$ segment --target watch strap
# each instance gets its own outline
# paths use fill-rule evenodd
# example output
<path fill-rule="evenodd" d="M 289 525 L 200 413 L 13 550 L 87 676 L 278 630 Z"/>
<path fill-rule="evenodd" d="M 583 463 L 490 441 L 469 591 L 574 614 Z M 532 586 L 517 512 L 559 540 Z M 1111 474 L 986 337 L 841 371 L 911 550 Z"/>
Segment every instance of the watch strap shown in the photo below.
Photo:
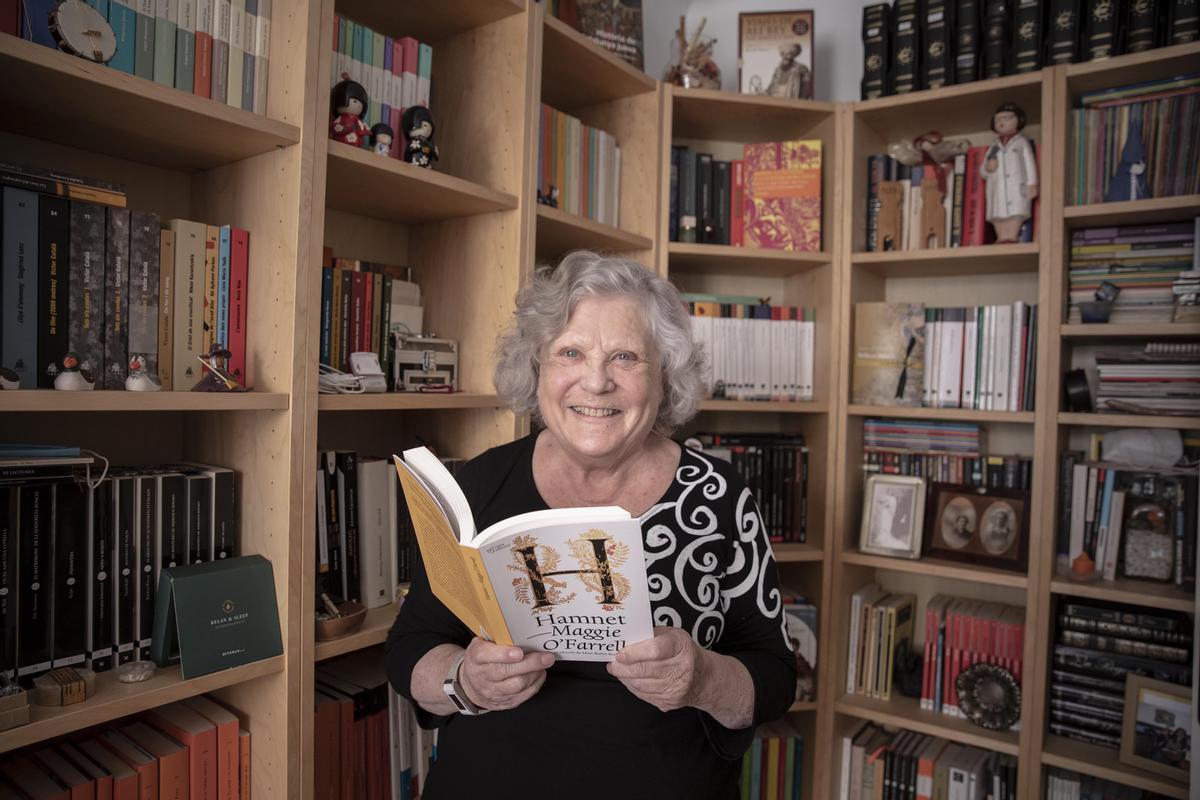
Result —
<path fill-rule="evenodd" d="M 480 708 L 474 704 L 466 694 L 459 680 L 460 669 L 465 659 L 465 651 L 453 661 L 442 685 L 443 691 L 461 713 L 470 717 L 487 713 L 487 709 Z"/>

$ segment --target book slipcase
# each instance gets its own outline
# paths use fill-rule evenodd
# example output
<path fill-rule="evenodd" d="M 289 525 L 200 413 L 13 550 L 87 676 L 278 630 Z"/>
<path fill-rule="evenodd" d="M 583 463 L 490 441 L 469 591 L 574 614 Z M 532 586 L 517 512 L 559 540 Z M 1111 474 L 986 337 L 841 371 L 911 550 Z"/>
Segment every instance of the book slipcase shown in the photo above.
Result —
<path fill-rule="evenodd" d="M 118 700 L 36 715 L 30 725 L 0 734 L 2 752 L 208 691 L 246 712 L 255 736 L 254 792 L 266 796 L 313 797 L 313 663 L 383 642 L 394 609 L 373 609 L 360 633 L 334 642 L 314 642 L 314 480 L 318 448 L 372 452 L 422 435 L 449 455 L 468 457 L 527 432 L 529 423 L 498 407 L 491 385 L 490 351 L 519 287 L 536 265 L 579 247 L 620 251 L 651 265 L 689 292 L 757 295 L 816 310 L 816 385 L 812 403 L 708 401 L 690 430 L 803 435 L 809 452 L 808 540 L 776 546 L 784 584 L 803 591 L 820 615 L 816 701 L 796 705 L 789 719 L 806 737 L 803 798 L 835 796 L 842 734 L 865 718 L 1017 757 L 1021 798 L 1041 797 L 1046 767 L 1073 769 L 1132 784 L 1153 778 L 1044 733 L 1054 603 L 1078 588 L 1054 578 L 1051 564 L 1058 456 L 1078 433 L 1114 425 L 1198 428 L 1200 420 L 1068 415 L 1058 404 L 1064 350 L 1075 338 L 1106 334 L 1064 325 L 1065 254 L 1071 228 L 1089 225 L 1188 219 L 1200 211 L 1196 196 L 1092 207 L 1066 207 L 1061 161 L 1071 98 L 1081 91 L 1179 73 L 1200 54 L 1195 44 L 859 103 L 784 101 L 666 87 L 619 62 L 528 0 L 461 0 L 431 9 L 353 0 L 300 0 L 289 15 L 274 13 L 266 115 L 253 114 L 128 78 L 8 36 L 0 36 L 0 64 L 9 78 L 0 92 L 14 111 L 0 126 L 0 142 L 12 159 L 127 183 L 133 206 L 171 217 L 228 222 L 252 232 L 263 256 L 251 264 L 249 307 L 259 309 L 249 347 L 257 391 L 244 395 L 7 392 L 0 396 L 0 440 L 78 442 L 125 464 L 190 460 L 229 465 L 243 474 L 243 552 L 264 554 L 274 565 L 286 651 L 277 659 L 185 683 L 170 669 Z M 863 422 L 868 416 L 905 416 L 976 421 L 987 430 L 990 453 L 1032 456 L 1034 464 L 1029 568 L 1021 574 L 935 561 L 903 562 L 858 554 Z M 845 621 L 850 593 L 874 580 L 896 592 L 982 594 L 1026 610 L 1024 698 L 1021 732 L 992 735 L 964 721 L 929 717 L 902 697 L 885 701 L 845 696 Z M 865 157 L 937 124 L 944 134 L 986 141 L 989 114 L 1006 99 L 1025 105 L 1043 169 L 1038 237 L 1032 244 L 867 254 L 857 211 L 865 207 Z M 854 302 L 883 299 L 960 307 L 982 296 L 1037 302 L 1043 311 L 1033 412 L 855 408 L 848 400 Z M 429 327 L 460 342 L 460 395 L 317 396 L 320 257 L 324 245 L 350 258 L 410 265 L 421 285 Z M 722 159 L 740 158 L 745 144 L 802 139 L 822 141 L 822 248 L 801 253 L 667 242 L 671 144 L 693 145 Z M 435 48 L 432 106 L 439 121 L 437 171 L 427 171 L 328 143 L 324 131 L 335 11 L 391 36 L 413 36 Z M 623 149 L 619 226 L 604 225 L 535 203 L 537 113 L 544 102 L 614 135 Z M 1098 584 L 1088 596 L 1180 610 L 1192 608 L 1191 594 Z M 1160 780 L 1147 785 L 1171 797 L 1187 797 L 1187 787 Z M 1199 336 L 1196 326 L 1177 325 L 1152 336 Z M 111 116 L 112 102 L 134 103 L 135 115 Z"/>

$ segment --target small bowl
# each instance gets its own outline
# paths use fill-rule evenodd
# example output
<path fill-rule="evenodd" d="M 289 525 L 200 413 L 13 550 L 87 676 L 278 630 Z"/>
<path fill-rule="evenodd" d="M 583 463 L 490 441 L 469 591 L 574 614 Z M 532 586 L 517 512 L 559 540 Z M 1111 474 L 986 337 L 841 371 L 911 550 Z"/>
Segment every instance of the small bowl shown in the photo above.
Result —
<path fill-rule="evenodd" d="M 343 615 L 337 618 L 317 619 L 315 637 L 317 641 L 327 641 L 340 638 L 353 633 L 361 627 L 366 617 L 366 607 L 359 603 L 351 601 L 336 603 L 337 610 Z"/>
<path fill-rule="evenodd" d="M 1113 306 L 1112 301 L 1084 301 L 1079 303 L 1082 322 L 1086 324 L 1104 323 L 1108 324 Z"/>

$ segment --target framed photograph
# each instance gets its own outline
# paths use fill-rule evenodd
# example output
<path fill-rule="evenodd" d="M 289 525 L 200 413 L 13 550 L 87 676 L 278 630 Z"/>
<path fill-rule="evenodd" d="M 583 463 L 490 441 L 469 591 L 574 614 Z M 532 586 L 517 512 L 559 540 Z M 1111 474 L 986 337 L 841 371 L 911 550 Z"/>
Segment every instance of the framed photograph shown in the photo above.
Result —
<path fill-rule="evenodd" d="M 1028 537 L 1029 493 L 1023 491 L 952 484 L 935 483 L 931 485 L 927 517 L 925 521 L 925 553 L 934 557 L 1021 572 L 1026 570 L 1028 555 Z"/>
<path fill-rule="evenodd" d="M 921 558 L 921 528 L 925 499 L 925 479 L 917 477 L 886 475 L 873 475 L 868 479 L 864 496 L 863 517 L 859 549 L 864 553 L 912 559 Z"/>
<path fill-rule="evenodd" d="M 810 10 L 740 13 L 738 58 L 739 72 L 739 91 L 743 93 L 795 99 L 813 99 L 813 32 L 814 12 Z"/>
<path fill-rule="evenodd" d="M 1185 783 L 1190 779 L 1191 727 L 1190 717 L 1192 692 L 1189 688 L 1131 673 L 1126 677 L 1124 710 L 1119 758 L 1123 762 Z"/>

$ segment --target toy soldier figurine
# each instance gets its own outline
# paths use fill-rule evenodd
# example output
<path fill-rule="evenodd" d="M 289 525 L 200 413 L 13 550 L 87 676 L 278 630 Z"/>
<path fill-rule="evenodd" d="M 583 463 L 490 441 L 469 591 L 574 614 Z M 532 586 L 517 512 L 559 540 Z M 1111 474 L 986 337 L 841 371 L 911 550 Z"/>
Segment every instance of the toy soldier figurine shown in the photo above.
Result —
<path fill-rule="evenodd" d="M 1026 114 L 1016 103 L 1002 103 L 993 115 L 991 127 L 996 136 L 995 143 L 987 150 L 981 175 L 986 182 L 986 218 L 995 228 L 997 243 L 1016 243 L 1022 224 L 1031 216 L 1032 203 L 1038 193 L 1038 174 L 1032 146 L 1020 133 L 1026 125 Z"/>

